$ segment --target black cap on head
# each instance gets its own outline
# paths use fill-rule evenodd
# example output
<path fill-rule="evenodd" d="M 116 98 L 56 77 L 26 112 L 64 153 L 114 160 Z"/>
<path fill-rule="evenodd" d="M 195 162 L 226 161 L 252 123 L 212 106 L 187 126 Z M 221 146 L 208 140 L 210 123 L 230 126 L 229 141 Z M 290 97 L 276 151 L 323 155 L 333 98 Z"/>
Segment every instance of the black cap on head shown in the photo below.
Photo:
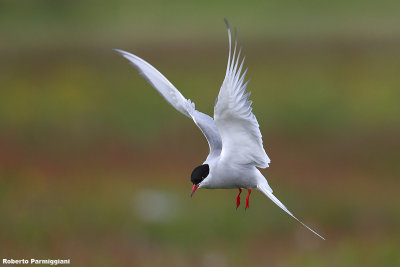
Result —
<path fill-rule="evenodd" d="M 194 169 L 191 175 L 191 182 L 195 185 L 199 184 L 200 183 L 208 176 L 209 172 L 209 166 L 208 164 L 204 164 L 199 166 Z"/>

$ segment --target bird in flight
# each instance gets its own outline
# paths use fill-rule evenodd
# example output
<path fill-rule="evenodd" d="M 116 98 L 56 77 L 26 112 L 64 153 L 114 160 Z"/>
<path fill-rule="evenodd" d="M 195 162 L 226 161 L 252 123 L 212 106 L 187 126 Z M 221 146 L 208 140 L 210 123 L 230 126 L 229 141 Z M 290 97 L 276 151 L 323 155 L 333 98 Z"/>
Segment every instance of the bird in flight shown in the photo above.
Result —
<path fill-rule="evenodd" d="M 245 81 L 246 69 L 242 72 L 245 56 L 240 60 L 241 48 L 237 51 L 237 36 L 235 28 L 234 48 L 232 50 L 232 39 L 230 26 L 227 20 L 225 20 L 228 32 L 229 48 L 228 60 L 225 77 L 214 105 L 214 118 L 207 115 L 195 109 L 195 105 L 190 99 L 186 99 L 169 80 L 150 64 L 137 56 L 122 50 L 114 49 L 118 53 L 125 57 L 158 92 L 165 100 L 177 110 L 194 121 L 208 140 L 210 152 L 203 164 L 195 168 L 191 175 L 191 181 L 193 185 L 191 196 L 200 188 L 215 189 L 238 189 L 239 193 L 236 198 L 236 209 L 240 204 L 240 195 L 243 188 L 248 190 L 245 209 L 249 208 L 249 199 L 252 189 L 257 189 L 271 199 L 274 203 L 309 230 L 321 238 L 325 239 L 298 219 L 274 196 L 273 191 L 266 179 L 257 168 L 265 168 L 269 167 L 270 160 L 263 147 L 262 137 L 257 119 L 252 111 L 252 101 L 249 100 L 250 92 L 246 92 L 249 81 Z"/>

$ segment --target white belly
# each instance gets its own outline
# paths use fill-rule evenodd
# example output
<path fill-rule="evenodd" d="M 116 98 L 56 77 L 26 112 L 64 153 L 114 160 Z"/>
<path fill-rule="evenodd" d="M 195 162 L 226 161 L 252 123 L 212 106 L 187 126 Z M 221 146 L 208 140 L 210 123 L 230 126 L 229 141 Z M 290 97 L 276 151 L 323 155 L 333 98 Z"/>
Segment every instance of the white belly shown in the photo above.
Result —
<path fill-rule="evenodd" d="M 202 184 L 201 187 L 211 189 L 221 189 L 242 188 L 249 189 L 257 187 L 257 182 L 259 171 L 253 166 L 245 166 L 237 165 L 231 166 L 228 164 L 223 164 L 219 163 L 212 166 L 210 166 L 210 175 L 209 179 L 205 178 L 203 186 Z"/>

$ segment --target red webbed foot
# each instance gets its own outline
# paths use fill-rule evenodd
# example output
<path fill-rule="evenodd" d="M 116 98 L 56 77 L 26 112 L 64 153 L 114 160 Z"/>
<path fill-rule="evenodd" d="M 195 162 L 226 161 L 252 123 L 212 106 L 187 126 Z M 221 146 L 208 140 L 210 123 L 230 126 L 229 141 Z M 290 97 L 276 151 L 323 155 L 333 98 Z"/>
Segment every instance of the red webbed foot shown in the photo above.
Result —
<path fill-rule="evenodd" d="M 242 191 L 240 187 L 239 190 L 239 192 L 236 199 L 236 209 L 239 207 L 240 203 L 240 195 Z"/>
<path fill-rule="evenodd" d="M 246 204 L 245 209 L 249 208 L 249 198 L 251 193 L 251 189 L 248 189 L 248 195 L 246 199 Z"/>

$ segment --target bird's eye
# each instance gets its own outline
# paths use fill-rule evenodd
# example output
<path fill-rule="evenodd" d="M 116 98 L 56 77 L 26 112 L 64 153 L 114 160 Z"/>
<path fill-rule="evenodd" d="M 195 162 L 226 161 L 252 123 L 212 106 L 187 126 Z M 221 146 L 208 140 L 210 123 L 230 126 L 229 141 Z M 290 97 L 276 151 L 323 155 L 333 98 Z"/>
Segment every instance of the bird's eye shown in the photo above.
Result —
<path fill-rule="evenodd" d="M 191 182 L 196 185 L 200 183 L 208 176 L 209 172 L 209 166 L 208 164 L 204 164 L 199 166 L 194 169 L 191 175 Z"/>

